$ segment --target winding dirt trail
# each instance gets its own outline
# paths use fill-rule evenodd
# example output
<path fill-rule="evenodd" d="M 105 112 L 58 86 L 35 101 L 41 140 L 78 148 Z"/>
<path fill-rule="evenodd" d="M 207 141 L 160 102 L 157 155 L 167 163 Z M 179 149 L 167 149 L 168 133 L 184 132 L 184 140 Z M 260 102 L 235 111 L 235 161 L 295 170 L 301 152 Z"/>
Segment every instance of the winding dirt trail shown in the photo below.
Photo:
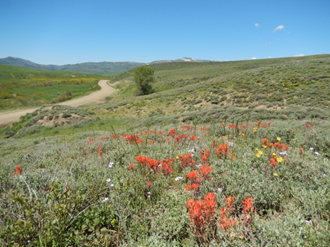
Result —
<path fill-rule="evenodd" d="M 59 103 L 56 105 L 66 105 L 70 106 L 75 107 L 86 104 L 99 102 L 106 98 L 108 96 L 112 94 L 116 91 L 115 89 L 108 85 L 109 80 L 100 80 L 98 84 L 101 88 L 101 90 L 92 93 L 86 96 L 76 99 L 71 100 L 64 102 Z M 0 113 L 0 125 L 5 125 L 19 120 L 21 116 L 34 111 L 39 108 L 30 108 L 32 109 L 19 110 L 3 112 Z"/>

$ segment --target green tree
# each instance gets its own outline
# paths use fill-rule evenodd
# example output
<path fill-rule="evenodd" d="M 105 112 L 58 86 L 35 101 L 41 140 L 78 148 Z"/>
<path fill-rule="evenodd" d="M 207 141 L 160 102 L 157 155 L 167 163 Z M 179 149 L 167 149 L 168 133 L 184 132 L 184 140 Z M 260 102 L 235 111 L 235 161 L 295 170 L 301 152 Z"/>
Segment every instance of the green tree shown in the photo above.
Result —
<path fill-rule="evenodd" d="M 141 94 L 146 95 L 152 93 L 153 91 L 151 83 L 152 83 L 155 81 L 154 72 L 153 68 L 152 68 L 149 66 L 141 66 L 135 70 L 134 76 L 134 80 Z"/>

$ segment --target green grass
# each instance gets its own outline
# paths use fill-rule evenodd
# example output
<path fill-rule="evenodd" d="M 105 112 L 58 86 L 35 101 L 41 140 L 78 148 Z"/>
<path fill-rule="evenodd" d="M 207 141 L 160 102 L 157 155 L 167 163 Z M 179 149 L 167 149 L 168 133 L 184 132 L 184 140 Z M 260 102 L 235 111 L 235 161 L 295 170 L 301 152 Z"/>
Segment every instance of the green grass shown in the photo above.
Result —
<path fill-rule="evenodd" d="M 19 88 L 11 89 L 11 93 L 12 92 L 23 97 L 28 97 L 32 100 L 39 102 L 42 104 L 49 102 L 57 98 L 61 95 L 68 91 L 70 91 L 72 95 L 72 98 L 77 98 L 89 94 L 97 89 L 100 89 L 96 82 L 85 83 L 80 85 L 70 84 L 62 84 L 51 86 L 41 87 L 43 86 L 35 87 L 26 87 L 28 88 L 23 87 Z"/>
<path fill-rule="evenodd" d="M 105 123 L 109 131 L 80 132 L 66 132 L 57 137 L 33 137 L 7 140 L 6 150 L 1 159 L 1 244 L 15 244 L 32 246 L 53 243 L 56 247 L 59 243 L 97 246 L 102 245 L 112 246 L 118 243 L 125 245 L 179 245 L 188 246 L 194 243 L 236 246 L 289 245 L 310 245 L 325 246 L 329 241 L 328 233 L 330 213 L 328 196 L 330 167 L 329 156 L 329 139 L 325 134 L 330 125 L 328 121 L 309 122 L 287 121 L 274 121 L 267 127 L 258 127 L 252 122 L 233 127 L 229 121 L 224 128 L 222 124 L 190 126 L 182 128 L 178 125 L 156 126 L 150 129 L 143 127 L 127 132 L 117 132 Z M 215 217 L 203 222 L 208 225 L 200 236 L 199 229 L 189 217 L 189 211 L 186 205 L 189 199 L 202 199 L 208 193 L 215 194 Z M 185 176 L 192 171 L 202 172 L 198 166 L 206 149 L 210 151 L 210 156 L 204 165 L 212 169 L 209 175 L 200 180 L 198 191 L 187 191 L 187 186 L 193 183 Z M 220 227 L 220 208 L 226 206 L 226 197 L 234 196 L 233 210 L 230 217 L 237 219 L 236 227 L 226 230 Z M 253 198 L 254 213 L 250 215 L 251 223 L 245 225 L 242 201 L 248 197 Z M 156 160 L 157 171 L 151 170 L 136 160 L 139 155 Z M 289 146 L 287 151 L 262 146 L 262 138 Z M 229 143 L 228 157 L 224 158 L 216 154 L 215 149 L 222 143 Z M 193 153 L 195 165 L 183 166 L 183 158 L 189 153 Z M 170 162 L 171 173 L 163 172 L 158 164 L 168 158 Z M 272 167 L 269 160 L 274 154 L 283 160 Z M 18 164 L 23 168 L 23 175 L 11 175 Z M 139 144 L 128 141 L 127 135 L 136 134 Z M 169 130 L 175 128 L 176 132 L 173 137 L 169 135 Z M 128 169 L 129 164 L 134 164 L 133 170 Z M 263 151 L 259 156 L 257 149 Z M 308 123 L 308 128 L 303 124 Z"/>
<path fill-rule="evenodd" d="M 131 83 L 122 83 L 119 93 L 109 98 L 107 103 L 103 106 L 95 106 L 92 110 L 103 117 L 120 118 L 130 118 L 132 126 L 137 126 L 152 122 L 167 124 L 173 121 L 201 123 L 215 121 L 220 117 L 226 116 L 229 120 L 246 119 L 263 120 L 270 119 L 312 119 L 316 118 L 327 119 L 329 115 L 329 101 L 330 90 L 329 86 L 330 78 L 327 74 L 329 72 L 330 56 L 323 55 L 296 59 L 294 58 L 273 59 L 258 61 L 248 61 L 208 64 L 195 64 L 175 63 L 160 65 L 155 70 L 156 77 L 161 73 L 167 73 L 166 79 L 158 81 L 153 85 L 156 89 L 156 93 L 145 96 L 136 96 L 135 84 Z M 191 79 L 194 72 L 199 74 L 200 78 Z M 218 66 L 217 72 L 224 75 L 218 76 L 209 71 L 215 71 Z M 245 68 L 244 71 L 238 69 L 238 72 L 228 72 L 237 68 Z M 245 69 L 256 65 L 260 68 Z M 183 79 L 176 81 L 179 74 Z M 178 70 L 173 66 L 178 65 Z"/>
<path fill-rule="evenodd" d="M 2 129 L 0 134 L 11 138 L 0 140 L 0 241 L 1 245 L 54 246 L 69 245 L 108 246 L 298 246 L 328 246 L 330 223 L 329 197 L 330 183 L 329 89 L 330 55 L 317 56 L 208 64 L 178 63 L 156 65 L 157 93 L 137 97 L 134 85 L 127 76 L 131 71 L 120 76 L 125 79 L 116 87 L 120 90 L 109 97 L 105 104 L 70 108 L 57 107 L 52 111 L 37 111 L 24 117 L 17 123 Z M 36 125 L 37 120 L 61 114 L 86 114 L 89 119 L 67 126 L 44 126 Z M 215 201 L 210 200 L 199 219 L 204 225 L 197 224 L 187 204 L 197 200 L 202 204 L 205 196 L 214 194 Z M 252 198 L 252 210 L 247 211 L 243 201 L 247 198 Z M 190 179 L 190 172 L 198 172 L 199 180 Z M 224 229 L 225 216 L 219 212 L 225 208 L 228 229 Z M 14 174 L 18 165 L 22 167 L 22 175 Z M 188 188 L 193 184 L 198 187 L 195 192 Z M 228 145 L 228 151 L 220 151 L 224 144 Z M 201 175 L 203 170 L 211 169 L 208 174 Z M 230 207 L 229 196 L 233 196 L 234 200 Z"/>
<path fill-rule="evenodd" d="M 83 96 L 101 88 L 96 84 L 101 78 L 100 76 L 87 74 L 74 73 L 70 72 L 50 71 L 31 69 L 21 68 L 12 66 L 0 65 L 0 110 L 8 110 L 20 107 L 35 106 L 39 106 L 45 104 L 58 102 L 69 99 Z"/>

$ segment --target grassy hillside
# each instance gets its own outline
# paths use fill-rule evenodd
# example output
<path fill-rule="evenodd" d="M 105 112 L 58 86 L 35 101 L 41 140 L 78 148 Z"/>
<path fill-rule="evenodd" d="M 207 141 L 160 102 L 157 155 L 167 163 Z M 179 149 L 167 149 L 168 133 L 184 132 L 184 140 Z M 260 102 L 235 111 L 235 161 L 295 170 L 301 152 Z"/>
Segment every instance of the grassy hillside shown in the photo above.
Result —
<path fill-rule="evenodd" d="M 97 82 L 101 77 L 97 75 L 85 74 L 70 72 L 49 71 L 23 68 L 12 66 L 0 65 L 0 110 L 12 109 L 14 107 L 39 106 L 43 104 L 60 102 L 71 98 L 80 97 L 99 89 Z"/>
<path fill-rule="evenodd" d="M 154 85 L 156 93 L 145 96 L 137 95 L 131 76 L 134 71 L 129 71 L 118 77 L 117 92 L 101 105 L 92 105 L 75 108 L 60 106 L 46 106 L 21 118 L 18 122 L 1 130 L 2 135 L 10 138 L 0 140 L 0 244 L 11 246 L 61 246 L 65 245 L 114 246 L 329 246 L 330 214 L 330 159 L 329 112 L 330 92 L 330 55 L 318 56 L 221 63 L 174 63 L 153 65 L 157 80 Z"/>
<path fill-rule="evenodd" d="M 192 82 L 200 81 L 201 79 L 217 77 L 218 76 L 222 76 L 229 73 L 237 72 L 246 71 L 271 65 L 280 64 L 297 61 L 307 61 L 315 59 L 329 58 L 329 55 L 314 55 L 316 56 L 296 57 L 269 59 L 247 60 L 239 61 L 217 62 L 177 62 L 157 64 L 149 64 L 155 71 L 156 78 L 158 83 L 163 84 L 172 84 L 182 80 L 189 80 L 196 79 Z M 117 76 L 112 79 L 113 82 L 120 80 L 133 81 L 134 69 L 131 69 Z"/>
<path fill-rule="evenodd" d="M 199 68 L 198 64 L 178 64 L 179 68 L 175 70 L 175 64 L 164 64 L 154 68 L 157 81 L 154 85 L 156 93 L 146 96 L 134 96 L 136 86 L 130 81 L 130 77 L 125 72 L 125 77 L 119 85 L 120 93 L 108 99 L 107 103 L 102 107 L 96 107 L 92 109 L 112 118 L 129 119 L 131 123 L 136 123 L 135 127 L 146 123 L 192 122 L 196 123 L 216 121 L 220 119 L 238 120 L 247 119 L 261 120 L 266 119 L 311 119 L 318 118 L 325 119 L 329 118 L 330 72 L 330 55 L 324 55 L 301 58 L 270 59 L 259 61 L 241 61 L 237 62 L 201 64 Z"/>

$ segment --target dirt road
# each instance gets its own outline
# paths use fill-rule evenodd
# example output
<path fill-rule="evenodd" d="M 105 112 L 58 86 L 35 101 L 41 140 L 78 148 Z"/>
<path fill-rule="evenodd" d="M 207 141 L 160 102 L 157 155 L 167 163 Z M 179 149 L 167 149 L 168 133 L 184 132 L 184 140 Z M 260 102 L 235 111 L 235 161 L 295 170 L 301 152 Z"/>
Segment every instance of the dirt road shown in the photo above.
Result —
<path fill-rule="evenodd" d="M 100 80 L 98 84 L 101 88 L 101 90 L 92 93 L 86 96 L 68 101 L 59 103 L 58 105 L 66 105 L 75 107 L 86 104 L 91 103 L 99 102 L 116 91 L 116 90 L 108 85 L 108 80 Z M 0 125 L 5 125 L 19 120 L 20 117 L 28 113 L 30 113 L 34 111 L 39 108 L 30 108 L 32 109 L 18 110 L 5 112 L 1 112 L 0 115 Z"/>

